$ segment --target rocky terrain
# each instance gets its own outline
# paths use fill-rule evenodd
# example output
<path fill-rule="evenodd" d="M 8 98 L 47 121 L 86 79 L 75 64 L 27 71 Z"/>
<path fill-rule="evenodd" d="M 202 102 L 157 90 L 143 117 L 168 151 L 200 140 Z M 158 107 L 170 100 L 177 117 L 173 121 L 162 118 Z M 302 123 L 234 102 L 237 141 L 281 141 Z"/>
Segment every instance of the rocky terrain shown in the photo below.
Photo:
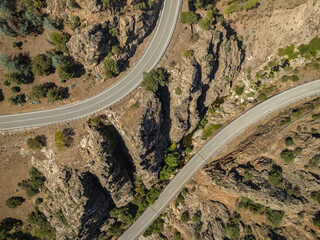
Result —
<path fill-rule="evenodd" d="M 42 239 L 116 239 L 156 198 L 175 173 L 215 132 L 246 110 L 276 93 L 303 83 L 319 78 L 319 51 L 301 53 L 299 45 L 304 44 L 310 48 L 312 39 L 320 35 L 316 25 L 320 3 L 312 0 L 301 0 L 289 6 L 284 2 L 264 1 L 254 9 L 224 15 L 227 5 L 218 0 L 217 8 L 192 6 L 196 1 L 183 1 L 182 12 L 195 11 L 200 22 L 189 24 L 177 23 L 174 36 L 166 53 L 158 66 L 164 72 L 166 84 L 154 92 L 141 87 L 116 104 L 93 117 L 25 131 L 3 132 L 0 139 L 1 173 L 0 189 L 3 193 L 0 199 L 0 219 L 11 218 L 23 220 L 23 225 L 4 227 L 7 221 L 1 222 L 1 239 L 28 232 Z M 213 160 L 192 180 L 164 213 L 146 233 L 143 239 L 316 239 L 320 228 L 313 223 L 318 213 L 319 185 L 319 99 L 289 109 L 261 124 L 237 146 L 228 145 L 225 149 L 227 153 Z M 76 10 L 65 8 L 65 13 L 70 16 L 76 12 L 84 20 L 81 26 L 74 31 L 66 46 L 73 59 L 82 63 L 89 74 L 84 82 L 92 85 L 105 80 L 96 76 L 103 70 L 103 59 L 107 56 L 117 62 L 125 69 L 129 67 L 129 60 L 152 30 L 162 1 L 153 1 L 153 8 L 147 11 L 133 10 L 132 5 L 142 1 L 128 1 L 120 15 L 111 11 L 102 12 L 103 7 L 99 1 L 86 0 L 77 2 L 80 8 Z M 63 8 L 60 1 L 50 1 L 47 6 L 47 12 L 57 17 Z M 283 18 L 293 18 L 299 13 L 294 26 L 285 27 L 275 24 Z M 7 200 L 13 196 L 21 197 L 25 200 L 13 209 L 8 206 Z M 264 28 L 278 26 L 278 30 L 265 36 Z M 202 25 L 200 20 L 211 18 L 209 28 Z M 162 178 L 165 169 L 171 170 L 169 177 Z M 76 84 L 83 93 L 87 93 L 84 86 Z M 33 165 L 40 173 L 29 171 Z M 114 53 L 116 44 L 122 52 Z M 34 219 L 35 214 L 41 222 Z"/>
<path fill-rule="evenodd" d="M 319 203 L 314 196 L 319 189 L 319 119 L 314 116 L 319 116 L 319 99 L 282 112 L 276 117 L 262 124 L 239 144 L 234 146 L 229 154 L 213 160 L 191 181 L 177 198 L 163 214 L 164 229 L 161 233 L 168 239 L 175 239 L 179 236 L 183 239 L 236 239 L 240 237 L 246 239 L 316 239 L 319 230 L 314 221 L 319 209 Z M 280 154 L 286 149 L 295 153 L 290 162 Z M 271 213 L 270 209 L 283 214 L 279 223 Z M 280 124 L 287 117 L 292 118 L 288 124 Z M 157 235 L 151 239 L 160 239 Z M 296 116 L 298 110 L 300 114 Z M 183 217 L 187 213 L 187 217 Z"/>

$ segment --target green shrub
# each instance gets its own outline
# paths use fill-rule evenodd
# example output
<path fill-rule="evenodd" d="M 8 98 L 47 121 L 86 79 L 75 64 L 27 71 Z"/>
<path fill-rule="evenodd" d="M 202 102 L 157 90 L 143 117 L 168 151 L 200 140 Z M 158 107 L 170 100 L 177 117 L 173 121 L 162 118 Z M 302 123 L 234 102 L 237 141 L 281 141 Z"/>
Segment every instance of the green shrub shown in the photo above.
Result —
<path fill-rule="evenodd" d="M 280 210 L 274 210 L 268 207 L 266 210 L 266 215 L 267 219 L 273 227 L 279 227 L 281 223 L 282 219 L 284 216 L 284 212 Z"/>
<path fill-rule="evenodd" d="M 293 139 L 291 137 L 287 137 L 285 140 L 285 141 L 286 146 L 290 147 L 288 146 L 293 146 L 294 144 Z"/>
<path fill-rule="evenodd" d="M 65 80 L 66 81 L 73 77 L 75 75 L 76 71 L 74 63 L 70 62 L 66 62 L 66 63 L 61 64 L 58 69 L 58 76 L 59 76 L 61 80 Z"/>
<path fill-rule="evenodd" d="M 26 7 L 31 9 L 35 8 L 40 9 L 44 7 L 45 1 L 46 0 L 20 0 L 20 2 L 24 4 Z"/>
<path fill-rule="evenodd" d="M 269 174 L 269 178 L 268 181 L 271 185 L 281 188 L 283 186 L 283 182 L 282 171 L 281 167 L 274 165 L 272 168 L 272 169 Z"/>
<path fill-rule="evenodd" d="M 68 223 L 63 213 L 62 212 L 61 208 L 60 210 L 54 213 L 54 215 L 58 220 L 58 221 L 64 225 L 64 226 L 68 226 Z"/>
<path fill-rule="evenodd" d="M 100 116 L 96 116 L 98 117 L 92 118 L 89 120 L 91 125 L 95 126 L 99 126 L 101 121 Z"/>
<path fill-rule="evenodd" d="M 242 11 L 245 10 L 247 11 L 252 9 L 258 6 L 259 4 L 259 0 L 226 0 L 226 3 L 228 6 L 226 10 L 226 14 L 230 14 L 236 12 Z"/>
<path fill-rule="evenodd" d="M 320 204 L 320 191 L 316 191 L 311 193 L 311 198 L 319 204 Z"/>
<path fill-rule="evenodd" d="M 241 197 L 241 202 L 239 203 L 239 207 L 242 208 L 247 209 L 245 210 L 249 209 L 253 214 L 257 214 L 258 213 L 263 209 L 263 205 L 259 204 L 260 203 L 255 203 L 250 199 L 245 197 Z"/>
<path fill-rule="evenodd" d="M 12 197 L 6 200 L 6 205 L 10 208 L 16 208 L 21 205 L 22 205 L 22 203 L 26 200 L 22 197 Z"/>
<path fill-rule="evenodd" d="M 37 54 L 33 60 L 32 68 L 32 72 L 36 75 L 41 76 L 46 76 L 50 74 L 51 72 L 52 66 L 53 68 L 52 63 L 51 58 L 50 58 L 43 54 Z"/>
<path fill-rule="evenodd" d="M 175 206 L 176 208 L 180 205 L 185 205 L 185 201 L 183 196 L 180 194 L 179 194 L 175 202 Z"/>
<path fill-rule="evenodd" d="M 79 16 L 71 16 L 71 28 L 74 32 L 80 25 L 80 20 Z"/>
<path fill-rule="evenodd" d="M 181 221 L 184 223 L 188 222 L 190 219 L 188 211 L 187 211 L 183 213 L 181 217 Z"/>
<path fill-rule="evenodd" d="M 201 212 L 199 211 L 195 214 L 194 215 L 192 218 L 192 222 L 198 224 L 200 223 L 201 219 Z"/>
<path fill-rule="evenodd" d="M 35 202 L 36 205 L 40 205 L 43 201 L 43 199 L 41 198 L 37 198 Z"/>
<path fill-rule="evenodd" d="M 212 21 L 207 18 L 201 18 L 198 22 L 198 24 L 201 28 L 205 30 L 209 30 L 212 24 Z"/>
<path fill-rule="evenodd" d="M 280 122 L 280 126 L 283 126 L 291 122 L 291 118 L 290 117 L 286 117 Z"/>
<path fill-rule="evenodd" d="M 55 133 L 55 144 L 58 150 L 59 151 L 63 151 L 65 150 L 67 146 L 67 142 L 65 137 L 63 133 L 64 132 L 59 131 Z"/>
<path fill-rule="evenodd" d="M 312 115 L 312 119 L 315 120 L 316 120 L 320 119 L 320 113 Z"/>
<path fill-rule="evenodd" d="M 57 46 L 57 50 L 59 51 L 66 52 L 68 51 L 66 44 L 68 42 L 69 38 L 69 36 L 65 34 L 61 34 L 57 32 L 53 32 L 51 35 L 51 41 Z"/>
<path fill-rule="evenodd" d="M 181 95 L 182 93 L 182 91 L 178 86 L 175 90 L 175 94 L 177 95 Z"/>
<path fill-rule="evenodd" d="M 12 105 L 18 105 L 26 102 L 25 100 L 25 96 L 24 94 L 20 94 L 18 95 L 9 97 L 8 100 L 8 102 Z"/>
<path fill-rule="evenodd" d="M 313 221 L 313 225 L 317 227 L 320 227 L 320 212 L 319 212 L 314 216 Z"/>
<path fill-rule="evenodd" d="M 194 12 L 188 11 L 190 12 L 181 12 L 181 14 L 180 18 L 182 23 L 187 24 L 185 23 L 189 24 L 193 24 L 197 23 L 198 19 L 197 13 L 196 15 Z"/>
<path fill-rule="evenodd" d="M 103 64 L 105 74 L 107 78 L 111 78 L 117 76 L 119 74 L 119 70 L 117 62 L 114 60 L 109 58 L 104 61 L 104 66 Z"/>
<path fill-rule="evenodd" d="M 280 154 L 281 159 L 285 161 L 286 164 L 287 162 L 287 164 L 292 162 L 293 161 L 295 156 L 294 155 L 292 151 L 287 149 L 283 150 Z"/>
<path fill-rule="evenodd" d="M 55 230 L 51 226 L 44 214 L 36 208 L 35 209 L 32 213 L 28 215 L 28 217 L 27 221 L 31 224 L 36 225 L 37 227 L 34 231 L 34 235 L 39 238 L 42 239 L 51 240 L 55 239 Z"/>
<path fill-rule="evenodd" d="M 60 28 L 60 24 L 59 21 L 55 21 L 50 17 L 45 17 L 44 16 L 43 21 L 42 23 L 45 28 L 51 30 L 49 31 L 54 31 L 59 28 Z"/>
<path fill-rule="evenodd" d="M 158 90 L 159 86 L 165 86 L 167 79 L 165 75 L 165 72 L 161 69 L 153 69 L 148 73 L 144 72 L 143 75 L 143 79 L 141 85 L 147 90 L 149 90 L 155 92 Z"/>
<path fill-rule="evenodd" d="M 41 172 L 36 169 L 37 168 L 32 167 L 30 171 L 29 172 L 30 177 L 30 181 L 32 188 L 37 189 L 41 189 L 44 185 L 44 181 L 45 183 L 46 179 Z"/>
<path fill-rule="evenodd" d="M 240 231 L 239 224 L 240 216 L 239 214 L 235 214 L 235 216 L 234 214 L 229 222 L 228 221 L 226 228 L 225 226 L 225 231 L 227 235 L 228 235 L 231 240 L 238 240 L 240 236 Z"/>
<path fill-rule="evenodd" d="M 6 20 L 2 18 L 0 18 L 0 31 L 3 35 L 12 37 L 16 37 L 19 35 L 16 32 L 9 27 Z"/>
<path fill-rule="evenodd" d="M 116 55 L 118 55 L 122 54 L 122 50 L 116 45 L 113 45 L 112 48 L 112 53 Z"/>
<path fill-rule="evenodd" d="M 189 58 L 193 57 L 193 51 L 191 50 L 185 50 L 183 55 L 185 56 L 183 57 Z"/>
<path fill-rule="evenodd" d="M 119 35 L 118 29 L 115 27 L 116 28 L 112 28 L 109 30 L 109 34 L 113 37 L 118 37 Z"/>
<path fill-rule="evenodd" d="M 46 96 L 48 100 L 48 102 L 52 103 L 63 99 L 63 98 L 61 91 L 56 87 L 52 87 L 54 88 L 50 88 L 47 93 Z"/>
<path fill-rule="evenodd" d="M 211 124 L 206 128 L 205 129 L 202 135 L 202 138 L 206 139 L 211 135 L 213 130 L 215 130 L 215 131 L 220 129 L 223 126 L 220 124 Z"/>
<path fill-rule="evenodd" d="M 296 75 L 294 75 L 289 78 L 294 82 L 298 81 L 299 79 L 300 78 Z"/>
<path fill-rule="evenodd" d="M 205 116 L 201 121 L 198 126 L 198 129 L 204 129 L 208 122 L 208 121 Z"/>
<path fill-rule="evenodd" d="M 146 237 L 151 236 L 153 232 L 160 234 L 163 230 L 164 226 L 164 221 L 161 217 L 161 216 L 144 232 L 143 236 Z"/>
<path fill-rule="evenodd" d="M 21 90 L 19 86 L 13 86 L 15 87 L 11 87 L 11 92 L 13 93 L 17 93 L 21 91 L 19 90 Z"/>
<path fill-rule="evenodd" d="M 43 143 L 40 137 L 41 136 L 37 136 L 33 138 L 28 138 L 27 140 L 27 144 L 30 149 L 42 149 L 44 144 Z"/>
<path fill-rule="evenodd" d="M 78 6 L 78 5 L 75 0 L 68 0 L 68 6 L 71 8 L 77 8 Z"/>
<path fill-rule="evenodd" d="M 235 91 L 238 96 L 241 96 L 243 94 L 245 86 L 239 87 L 241 86 L 236 86 Z"/>

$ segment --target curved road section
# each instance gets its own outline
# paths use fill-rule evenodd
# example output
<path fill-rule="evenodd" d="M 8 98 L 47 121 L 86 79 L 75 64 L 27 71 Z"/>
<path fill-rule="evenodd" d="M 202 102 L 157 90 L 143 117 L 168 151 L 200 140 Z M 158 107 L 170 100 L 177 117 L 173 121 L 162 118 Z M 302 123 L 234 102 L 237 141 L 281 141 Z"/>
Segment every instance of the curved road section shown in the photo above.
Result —
<path fill-rule="evenodd" d="M 204 167 L 209 160 L 213 158 L 224 145 L 229 142 L 254 123 L 262 119 L 271 113 L 281 109 L 293 103 L 315 95 L 320 94 L 320 79 L 312 82 L 307 83 L 281 93 L 259 104 L 237 118 L 224 128 L 217 134 L 197 153 L 192 157 L 162 192 L 157 200 L 152 206 L 148 207 L 145 211 L 117 240 L 133 240 L 138 238 L 164 210 L 174 198 L 199 170 Z"/>
<path fill-rule="evenodd" d="M 148 46 L 141 58 L 125 76 L 114 85 L 103 92 L 95 96 L 78 103 L 72 104 L 59 108 L 48 110 L 9 115 L 0 116 L 0 130 L 5 130 L 32 127 L 67 121 L 85 116 L 99 111 L 117 102 L 126 96 L 139 86 L 142 80 L 142 73 L 147 72 L 154 68 L 158 63 L 167 48 L 173 34 L 180 8 L 180 4 L 181 0 L 164 0 L 163 5 L 156 29 Z"/>

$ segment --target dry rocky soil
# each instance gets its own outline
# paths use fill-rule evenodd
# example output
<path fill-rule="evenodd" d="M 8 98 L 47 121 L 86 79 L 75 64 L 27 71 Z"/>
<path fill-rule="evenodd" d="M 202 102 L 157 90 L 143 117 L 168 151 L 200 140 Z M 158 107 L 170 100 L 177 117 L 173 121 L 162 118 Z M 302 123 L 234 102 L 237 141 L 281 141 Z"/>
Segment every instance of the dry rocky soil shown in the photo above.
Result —
<path fill-rule="evenodd" d="M 301 44 L 307 44 L 313 39 L 320 37 L 320 2 L 316 0 L 265 0 L 252 9 L 226 15 L 227 1 L 221 0 L 214 4 L 217 9 L 213 14 L 212 25 L 206 31 L 197 24 L 189 25 L 178 21 L 173 38 L 159 66 L 167 71 L 168 79 L 167 84 L 155 93 L 140 87 L 123 100 L 89 118 L 38 128 L 0 132 L 0 219 L 13 218 L 22 220 L 23 224 L 4 230 L 4 220 L 0 225 L 0 239 L 11 239 L 15 232 L 24 231 L 43 239 L 116 239 L 156 197 L 182 165 L 222 127 L 264 99 L 290 88 L 320 78 L 320 52 L 293 55 Z M 251 127 L 222 149 L 221 153 L 213 159 L 190 181 L 182 192 L 141 239 L 319 239 L 320 233 L 319 222 L 320 175 L 319 168 L 320 100 L 318 95 L 273 114 Z M 123 8 L 123 14 L 114 16 L 100 10 L 96 0 L 87 0 L 79 2 L 81 8 L 77 13 L 88 25 L 81 30 L 63 29 L 73 36 L 67 45 L 73 58 L 79 60 L 86 59 L 83 63 L 86 70 L 92 70 L 91 76 L 102 74 L 102 63 L 95 62 L 97 55 L 106 53 L 98 51 L 99 40 L 85 42 L 89 34 L 101 35 L 91 29 L 105 21 L 120 29 L 118 38 L 119 44 L 124 51 L 123 55 L 112 57 L 117 60 L 127 60 L 131 66 L 146 46 L 155 22 L 157 10 L 143 12 L 132 7 Z M 76 84 L 65 104 L 82 99 L 95 93 L 115 82 L 119 78 L 99 79 L 85 75 L 77 79 L 73 78 L 64 84 Z M 26 37 L 21 51 L 30 53 L 30 57 L 56 47 L 48 40 L 49 31 L 45 30 L 41 35 Z M 10 106 L 6 99 L 0 103 L 1 114 L 55 107 L 65 103 L 42 103 L 36 106 L 27 103 L 22 107 Z M 12 42 L 25 39 L 2 37 L 0 48 L 1 53 L 16 53 L 17 49 L 12 48 Z M 60 1 L 49 1 L 46 12 L 55 17 L 63 10 Z M 5 202 L 13 196 L 22 197 L 26 200 L 16 208 L 9 208 Z M 56 73 L 45 77 L 36 77 L 34 84 L 52 81 L 61 85 Z M 43 141 L 39 149 L 31 149 L 26 140 L 37 137 Z M 32 213 L 41 215 L 42 223 L 29 220 Z M 288 56 L 279 53 L 289 45 L 295 45 Z M 205 9 L 196 9 L 197 14 L 203 18 L 209 15 Z M 189 11 L 188 1 L 183 1 L 181 11 Z M 29 173 L 33 166 L 39 171 L 38 178 Z M 21 85 L 22 91 L 27 93 L 33 85 Z M 34 196 L 30 196 L 30 184 L 39 192 Z M 174 165 L 171 175 L 162 178 L 163 174 Z M 5 97 L 11 94 L 8 88 L 1 86 Z M 68 16 L 75 14 L 74 10 L 64 9 Z M 138 2 L 128 0 L 127 5 Z M 156 7 L 162 1 L 155 1 Z"/>

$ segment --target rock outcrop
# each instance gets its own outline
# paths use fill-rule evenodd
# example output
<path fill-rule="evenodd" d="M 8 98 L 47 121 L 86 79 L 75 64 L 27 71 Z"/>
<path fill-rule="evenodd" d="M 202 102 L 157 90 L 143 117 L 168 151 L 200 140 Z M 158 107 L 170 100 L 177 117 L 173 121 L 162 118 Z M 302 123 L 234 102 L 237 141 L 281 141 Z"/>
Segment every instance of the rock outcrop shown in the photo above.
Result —
<path fill-rule="evenodd" d="M 170 105 L 170 113 L 171 123 L 170 138 L 175 141 L 180 141 L 183 136 L 188 132 L 193 131 L 199 122 L 204 110 L 218 97 L 227 95 L 231 89 L 232 83 L 235 78 L 239 73 L 241 64 L 244 57 L 239 43 L 235 37 L 231 38 L 231 33 L 221 24 L 215 25 L 215 32 L 211 31 L 206 31 L 199 29 L 193 30 L 199 34 L 199 38 L 196 43 L 191 43 L 190 49 L 193 51 L 193 58 L 184 58 L 174 66 L 167 66 L 173 80 L 169 85 L 169 89 L 171 98 Z"/>
<path fill-rule="evenodd" d="M 81 5 L 87 12 L 93 14 L 91 13 L 96 13 L 102 10 L 101 2 L 97 0 L 80 0 L 79 2 Z"/>
<path fill-rule="evenodd" d="M 137 176 L 141 178 L 144 183 L 148 188 L 158 181 L 158 173 L 163 162 L 163 154 L 167 146 L 168 139 L 162 131 L 163 116 L 162 111 L 162 104 L 153 92 L 137 91 L 132 98 L 129 104 L 127 102 L 116 109 L 108 110 L 106 114 L 110 120 L 120 133 L 126 143 L 128 149 L 132 156 L 136 171 Z M 138 102 L 133 102 L 135 98 Z"/>
<path fill-rule="evenodd" d="M 70 54 L 78 61 L 82 62 L 86 66 L 95 65 L 99 63 L 107 54 L 111 47 L 109 43 L 110 37 L 106 27 L 104 29 L 101 23 L 100 24 L 92 25 L 82 29 L 80 33 L 72 36 L 67 44 Z M 103 23 L 106 25 L 107 27 L 107 23 Z"/>
<path fill-rule="evenodd" d="M 155 26 L 158 15 L 160 5 L 160 1 L 154 1 L 152 10 L 146 12 L 138 11 L 133 14 L 126 14 L 118 16 L 114 16 L 107 21 L 89 26 L 72 36 L 67 44 L 70 53 L 75 59 L 84 64 L 85 67 L 96 66 L 106 56 L 111 49 L 111 45 L 115 45 L 119 44 L 123 54 L 116 56 L 117 60 L 128 60 L 135 52 L 138 46 L 151 31 Z M 99 11 L 102 7 L 97 1 L 87 0 L 82 3 L 85 8 L 93 12 Z M 115 33 L 114 31 L 111 37 L 110 33 L 110 29 L 116 29 Z"/>
<path fill-rule="evenodd" d="M 120 167 L 112 153 L 110 145 L 106 136 L 100 128 L 94 129 L 88 128 L 87 133 L 81 141 L 79 148 L 84 159 L 88 163 L 78 170 L 58 166 L 55 162 L 55 156 L 48 151 L 44 160 L 37 160 L 33 159 L 32 163 L 46 178 L 45 186 L 50 197 L 45 202 L 42 210 L 47 217 L 52 226 L 56 229 L 57 235 L 57 239 L 68 239 L 72 238 L 81 239 L 93 239 L 99 234 L 99 230 L 101 226 L 108 217 L 108 213 L 112 208 L 126 206 L 133 198 L 133 187 L 130 179 L 126 171 Z"/>

